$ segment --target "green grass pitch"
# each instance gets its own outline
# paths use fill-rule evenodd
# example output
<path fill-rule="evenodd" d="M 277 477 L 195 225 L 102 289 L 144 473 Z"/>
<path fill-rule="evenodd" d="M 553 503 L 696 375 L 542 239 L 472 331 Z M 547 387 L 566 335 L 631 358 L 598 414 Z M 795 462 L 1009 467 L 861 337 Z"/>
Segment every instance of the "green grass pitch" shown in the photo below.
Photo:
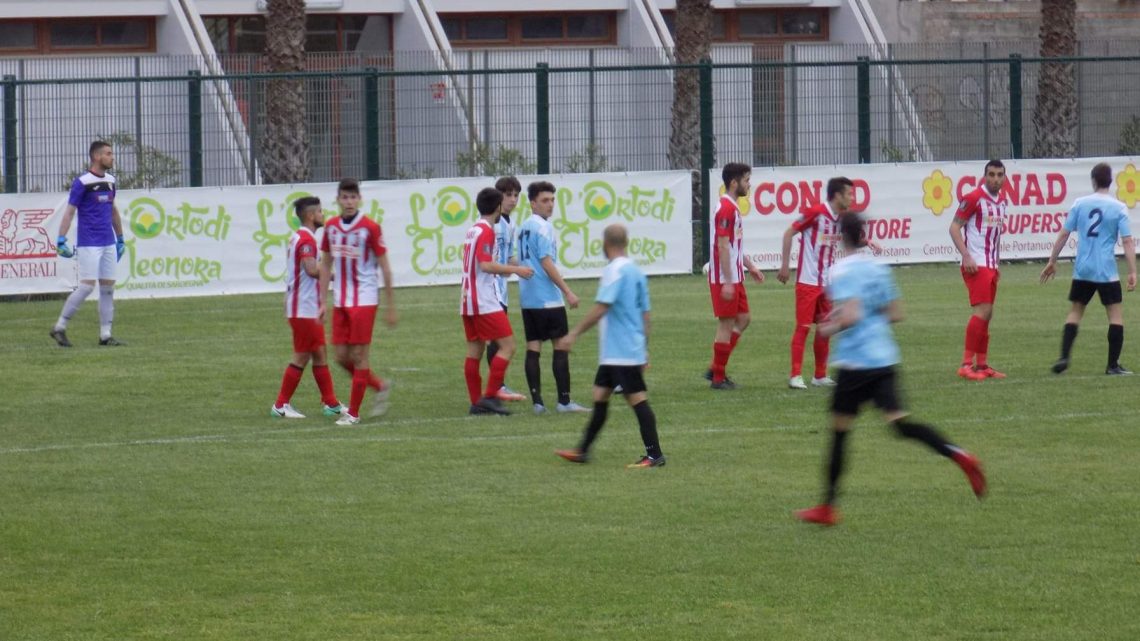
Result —
<path fill-rule="evenodd" d="M 654 326 L 648 382 L 668 466 L 650 471 L 623 469 L 642 453 L 632 411 L 615 401 L 591 465 L 573 466 L 555 457 L 552 450 L 576 444 L 585 416 L 532 416 L 526 402 L 509 418 L 469 417 L 462 373 L 463 346 L 456 287 L 398 290 L 399 328 L 378 327 L 373 359 L 396 384 L 388 417 L 345 429 L 320 416 L 317 392 L 308 372 L 293 401 L 309 420 L 277 421 L 267 416 L 291 349 L 279 295 L 119 302 L 115 332 L 129 347 L 98 349 L 95 300 L 88 301 L 68 330 L 76 348 L 61 350 L 47 336 L 61 301 L 0 304 L 4 368 L 0 412 L 0 637 L 3 641 L 501 639 L 1055 640 L 1140 638 L 1140 495 L 1137 491 L 1140 431 L 1135 418 L 1140 378 L 1106 378 L 1104 313 L 1095 302 L 1077 340 L 1072 368 L 1061 377 L 1050 374 L 1065 313 L 1069 268 L 1047 287 L 1036 284 L 1040 264 L 1006 266 L 992 326 L 991 360 L 1009 379 L 976 383 L 955 378 L 969 307 L 955 266 L 898 268 L 908 319 L 896 329 L 903 353 L 903 394 L 911 411 L 981 457 L 991 478 L 991 497 L 978 503 L 957 467 L 920 446 L 893 438 L 872 411 L 862 417 L 851 444 L 841 527 L 822 529 L 794 522 L 792 511 L 818 502 L 826 431 L 826 391 L 786 389 L 794 289 L 774 282 L 748 287 L 755 318 L 728 366 L 741 390 L 713 393 L 703 379 L 713 333 L 706 285 L 700 276 L 650 279 Z M 596 332 L 589 333 L 572 355 L 575 400 L 588 405 L 596 352 Z M 1140 368 L 1140 305 L 1127 294 L 1124 365 Z M 521 360 L 515 359 L 507 383 L 524 389 Z M 548 350 L 542 363 L 547 399 L 554 397 Z M 596 283 L 576 280 L 571 286 L 588 301 Z M 346 401 L 349 378 L 334 368 L 338 393 Z"/>

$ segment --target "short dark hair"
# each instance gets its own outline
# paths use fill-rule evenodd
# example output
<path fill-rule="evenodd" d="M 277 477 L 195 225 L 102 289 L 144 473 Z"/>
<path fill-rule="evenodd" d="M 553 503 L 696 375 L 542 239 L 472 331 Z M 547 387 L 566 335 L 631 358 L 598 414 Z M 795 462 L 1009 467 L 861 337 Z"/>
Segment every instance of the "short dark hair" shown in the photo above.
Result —
<path fill-rule="evenodd" d="M 1106 163 L 1101 162 L 1094 166 L 1091 172 L 1091 177 L 1097 189 L 1106 189 L 1111 186 L 1113 178 L 1111 166 Z"/>
<path fill-rule="evenodd" d="M 988 161 L 984 168 L 984 172 L 988 173 L 989 168 L 993 167 L 996 168 L 1005 169 L 1003 162 L 999 159 L 994 158 Z"/>
<path fill-rule="evenodd" d="M 554 185 L 548 181 L 536 181 L 529 184 L 527 188 L 527 193 L 529 201 L 533 201 L 543 192 L 557 193 Z"/>
<path fill-rule="evenodd" d="M 342 192 L 347 193 L 360 194 L 359 182 L 355 179 L 351 178 L 344 178 L 339 181 L 337 188 L 338 197 Z"/>
<path fill-rule="evenodd" d="M 307 196 L 297 199 L 294 203 L 295 214 L 300 219 L 302 218 L 307 210 L 312 207 L 321 207 L 321 202 L 319 198 L 314 196 Z"/>
<path fill-rule="evenodd" d="M 493 214 L 499 209 L 503 199 L 503 194 L 498 189 L 491 187 L 482 189 L 477 195 L 476 200 L 476 206 L 481 216 L 485 216 Z"/>
<path fill-rule="evenodd" d="M 515 176 L 505 176 L 498 179 L 493 187 L 504 194 L 509 192 L 520 193 L 522 190 L 521 184 Z"/>
<path fill-rule="evenodd" d="M 853 181 L 846 177 L 840 176 L 829 179 L 827 186 L 827 200 L 830 201 L 837 195 L 844 191 L 845 187 L 853 187 L 854 185 Z"/>
<path fill-rule="evenodd" d="M 91 143 L 89 147 L 89 158 L 94 158 L 95 154 L 105 147 L 111 147 L 112 145 L 106 141 L 100 140 L 96 140 Z"/>
<path fill-rule="evenodd" d="M 751 167 L 745 163 L 730 162 L 723 167 L 722 172 L 722 180 L 726 189 L 732 181 L 741 179 L 747 174 L 751 174 Z"/>
<path fill-rule="evenodd" d="M 839 217 L 839 221 L 840 233 L 846 246 L 856 248 L 863 246 L 865 243 L 865 222 L 861 215 L 855 214 L 846 214 Z"/>

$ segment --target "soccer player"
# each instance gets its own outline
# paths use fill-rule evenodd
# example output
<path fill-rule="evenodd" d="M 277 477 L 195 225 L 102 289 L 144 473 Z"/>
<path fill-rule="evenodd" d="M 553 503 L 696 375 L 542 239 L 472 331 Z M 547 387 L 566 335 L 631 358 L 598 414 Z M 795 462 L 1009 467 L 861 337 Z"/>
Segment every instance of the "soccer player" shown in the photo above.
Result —
<path fill-rule="evenodd" d="M 89 148 L 89 170 L 73 181 L 59 230 L 57 242 L 57 253 L 66 259 L 78 255 L 79 286 L 67 298 L 59 317 L 49 334 L 61 347 L 72 347 L 65 331 L 68 323 L 88 296 L 93 292 L 97 281 L 99 289 L 100 346 L 124 346 L 112 334 L 114 311 L 113 295 L 116 279 L 116 264 L 121 258 L 125 250 L 120 213 L 114 203 L 116 192 L 116 178 L 109 172 L 114 166 L 114 153 L 111 145 L 103 141 L 93 141 Z M 75 249 L 68 245 L 67 236 L 72 222 L 77 216 L 78 230 Z"/>
<path fill-rule="evenodd" d="M 738 198 L 745 197 L 749 194 L 751 167 L 742 163 L 728 163 L 722 170 L 722 179 L 726 190 L 720 200 L 718 210 L 711 221 L 710 238 L 710 260 L 708 279 L 713 310 L 718 322 L 713 345 L 712 362 L 706 375 L 712 389 L 731 390 L 736 388 L 735 382 L 728 378 L 725 371 L 730 357 L 751 319 L 744 279 L 746 269 L 757 282 L 764 283 L 764 276 L 743 251 L 742 239 L 743 225 L 737 203 Z"/>
<path fill-rule="evenodd" d="M 836 349 L 832 360 L 839 368 L 831 405 L 832 419 L 832 444 L 826 474 L 826 486 L 823 504 L 797 512 L 796 516 L 803 521 L 830 526 L 838 523 L 841 517 L 835 507 L 839 480 L 843 470 L 846 439 L 862 404 L 872 400 L 898 436 L 924 443 L 939 454 L 951 459 L 964 471 L 976 496 L 981 499 L 986 489 L 986 481 L 978 459 L 947 440 L 933 428 L 913 420 L 901 406 L 895 374 L 900 355 L 890 325 L 903 320 L 898 291 L 889 269 L 858 250 L 864 245 L 864 222 L 860 216 L 852 214 L 839 217 L 839 230 L 847 255 L 833 266 L 827 290 L 835 308 L 817 330 L 826 336 L 836 335 Z"/>
<path fill-rule="evenodd" d="M 502 264 L 518 264 L 514 256 L 516 228 L 510 217 L 517 205 L 521 191 L 521 184 L 515 176 L 503 176 L 496 181 L 495 188 L 503 194 L 502 212 L 498 222 L 495 226 L 495 261 Z M 504 311 L 509 313 L 508 292 L 508 276 L 498 274 L 495 278 L 498 297 Z M 497 393 L 497 399 L 504 401 L 522 401 L 526 397 L 503 385 Z M 486 354 L 489 367 L 499 348 L 497 343 L 493 341 L 487 344 Z"/>
<path fill-rule="evenodd" d="M 322 254 L 319 287 L 319 316 L 324 317 L 325 296 L 331 280 L 333 284 L 334 304 L 332 319 L 332 339 L 336 361 L 352 375 L 349 409 L 337 420 L 337 425 L 354 425 L 360 422 L 360 408 L 367 388 L 375 392 L 371 416 L 381 416 L 386 412 L 390 385 L 372 373 L 369 355 L 378 302 L 378 269 L 382 274 L 386 308 L 385 319 L 388 326 L 394 328 L 398 321 L 394 300 L 391 271 L 381 227 L 360 212 L 361 196 L 358 182 L 353 179 L 341 179 L 337 189 L 337 199 L 340 215 L 327 223 L 321 243 Z"/>
<path fill-rule="evenodd" d="M 294 209 L 301 226 L 290 239 L 287 249 L 287 261 L 285 307 L 286 317 L 292 331 L 294 351 L 292 359 L 285 371 L 277 400 L 271 409 L 271 416 L 287 418 L 305 418 L 289 404 L 310 359 L 313 364 L 312 372 L 321 395 L 325 416 L 339 415 L 347 410 L 336 398 L 332 379 L 327 364 L 324 328 L 318 286 L 320 271 L 315 233 L 325 223 L 320 199 L 310 196 L 295 200 Z"/>
<path fill-rule="evenodd" d="M 519 260 L 534 271 L 534 278 L 519 283 L 520 299 L 526 343 L 525 373 L 536 415 L 547 411 L 541 392 L 540 358 L 542 342 L 550 340 L 553 345 L 552 367 L 558 395 L 556 410 L 561 413 L 590 411 L 570 399 L 570 381 L 569 352 L 565 350 L 560 341 L 568 332 L 568 321 L 566 307 L 577 308 L 579 299 L 565 282 L 557 266 L 557 241 L 553 227 L 549 220 L 554 212 L 555 186 L 546 180 L 528 184 L 527 193 L 533 215 L 519 229 Z"/>
<path fill-rule="evenodd" d="M 646 276 L 627 255 L 628 233 L 622 224 L 612 224 L 605 228 L 603 235 L 603 249 L 609 262 L 601 277 L 595 300 L 596 304 L 566 337 L 564 343 L 568 350 L 584 332 L 600 322 L 599 343 L 599 363 L 593 387 L 594 407 L 578 448 L 556 451 L 557 455 L 570 462 L 588 463 L 590 448 L 598 436 L 607 418 L 608 401 L 618 386 L 636 416 L 646 454 L 627 468 L 646 469 L 665 465 L 667 459 L 661 450 L 656 425 L 656 417 L 649 404 L 643 373 L 648 364 L 648 339 L 650 327 L 650 302 Z"/>
<path fill-rule="evenodd" d="M 973 311 L 966 328 L 964 355 L 957 375 L 968 380 L 1000 379 L 1006 376 L 988 365 L 989 328 L 1000 275 L 999 270 L 1001 235 L 1006 215 L 1007 197 L 1000 193 L 1006 179 L 1004 166 L 1001 160 L 993 159 L 986 164 L 983 184 L 964 197 L 949 228 L 950 237 L 961 256 L 960 270 L 968 291 L 969 301 Z"/>
<path fill-rule="evenodd" d="M 1134 291 L 1137 279 L 1135 244 L 1130 232 L 1130 221 L 1125 205 L 1108 193 L 1113 180 L 1111 167 L 1105 163 L 1099 163 L 1092 169 L 1091 176 L 1095 193 L 1075 201 L 1056 240 L 1049 260 L 1041 273 L 1041 282 L 1045 283 L 1055 275 L 1057 257 L 1073 231 L 1078 233 L 1078 245 L 1069 297 L 1072 305 L 1063 330 L 1061 355 L 1051 368 L 1054 373 L 1061 373 L 1069 367 L 1071 349 L 1077 335 L 1079 323 L 1094 293 L 1098 293 L 1109 319 L 1107 375 L 1129 375 L 1133 373 L 1118 363 L 1123 343 L 1122 293 L 1115 254 L 1117 238 L 1121 239 L 1129 271 L 1127 285 L 1128 291 Z"/>
<path fill-rule="evenodd" d="M 812 325 L 817 325 L 812 347 L 815 360 L 812 386 L 834 386 L 834 382 L 827 374 L 829 339 L 819 331 L 819 325 L 827 316 L 832 307 L 825 290 L 839 244 L 839 218 L 849 210 L 854 197 L 853 182 L 845 177 L 835 177 L 828 181 L 826 193 L 828 202 L 807 207 L 803 210 L 801 218 L 791 224 L 784 234 L 782 244 L 782 263 L 776 279 L 785 284 L 790 278 L 790 253 L 794 236 L 800 234 L 795 296 L 796 304 L 796 325 L 791 342 L 791 368 L 788 386 L 793 389 L 807 389 L 802 374 L 802 364 L 807 338 Z"/>
<path fill-rule="evenodd" d="M 467 354 L 464 366 L 464 374 L 471 404 L 469 413 L 474 415 L 487 414 L 510 415 L 497 396 L 516 346 L 509 320 L 498 298 L 495 276 L 516 274 L 525 279 L 532 278 L 534 271 L 529 267 L 497 263 L 494 258 L 495 233 L 494 228 L 500 216 L 503 194 L 494 188 L 486 188 L 477 193 L 476 205 L 481 217 L 466 233 L 463 251 L 463 274 L 461 284 L 461 314 L 467 342 Z M 486 390 L 481 393 L 482 381 L 480 371 L 480 362 L 487 344 L 493 341 L 498 343 L 498 352 L 491 362 Z"/>

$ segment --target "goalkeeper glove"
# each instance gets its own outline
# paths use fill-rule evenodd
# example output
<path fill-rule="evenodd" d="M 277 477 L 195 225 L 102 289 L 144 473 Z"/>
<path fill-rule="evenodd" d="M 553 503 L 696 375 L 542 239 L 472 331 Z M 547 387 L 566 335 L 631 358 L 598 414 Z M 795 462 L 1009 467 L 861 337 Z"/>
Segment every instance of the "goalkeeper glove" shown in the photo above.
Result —
<path fill-rule="evenodd" d="M 57 252 L 59 256 L 66 258 L 72 258 L 75 254 L 74 249 L 70 247 L 66 236 L 60 235 L 57 239 Z"/>
<path fill-rule="evenodd" d="M 117 262 L 120 261 L 125 251 L 125 243 L 124 238 L 121 234 L 116 237 L 116 242 L 115 246 L 116 250 L 116 258 Z"/>

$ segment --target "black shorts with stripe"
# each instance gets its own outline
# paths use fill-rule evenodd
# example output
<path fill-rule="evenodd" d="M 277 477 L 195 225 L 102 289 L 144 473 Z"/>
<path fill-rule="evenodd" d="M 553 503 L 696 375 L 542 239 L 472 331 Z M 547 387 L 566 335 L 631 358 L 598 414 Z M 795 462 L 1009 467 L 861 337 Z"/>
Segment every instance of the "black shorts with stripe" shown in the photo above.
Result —
<path fill-rule="evenodd" d="M 619 386 L 622 388 L 622 393 L 628 395 L 648 391 L 642 373 L 643 366 L 639 365 L 632 366 L 612 365 L 599 365 L 594 382 L 594 386 L 613 389 Z"/>

